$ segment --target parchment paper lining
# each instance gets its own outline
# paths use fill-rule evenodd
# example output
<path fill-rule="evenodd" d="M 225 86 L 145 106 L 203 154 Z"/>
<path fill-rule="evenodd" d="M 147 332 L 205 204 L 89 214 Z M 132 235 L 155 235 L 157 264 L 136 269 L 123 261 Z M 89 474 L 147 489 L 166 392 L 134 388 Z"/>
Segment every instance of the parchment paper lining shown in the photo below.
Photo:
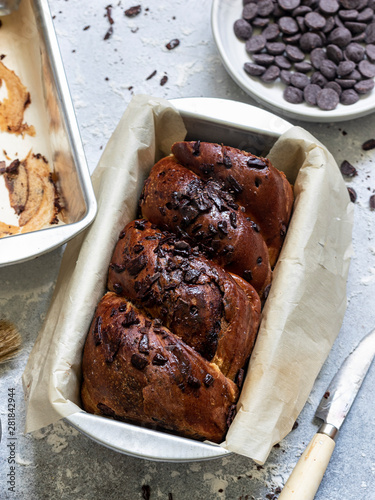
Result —
<path fill-rule="evenodd" d="M 293 127 L 278 140 L 268 156 L 275 166 L 285 171 L 290 181 L 295 184 L 295 198 L 294 212 L 285 243 L 273 276 L 273 284 L 264 311 L 258 338 L 238 406 L 238 413 L 228 432 L 224 447 L 262 463 L 267 459 L 270 449 L 288 433 L 306 401 L 316 377 L 340 329 L 346 306 L 346 282 L 351 252 L 352 208 L 346 188 L 334 159 L 322 144 L 302 129 Z M 38 429 L 80 410 L 80 368 L 83 345 L 96 305 L 104 292 L 108 265 L 119 233 L 126 223 L 134 218 L 143 182 L 155 161 L 169 153 L 173 142 L 184 139 L 186 131 L 179 115 L 167 101 L 146 96 L 135 96 L 129 105 L 110 140 L 93 175 L 93 183 L 98 202 L 98 214 L 92 226 L 67 245 L 49 312 L 30 356 L 23 378 L 27 409 L 26 432 Z"/>

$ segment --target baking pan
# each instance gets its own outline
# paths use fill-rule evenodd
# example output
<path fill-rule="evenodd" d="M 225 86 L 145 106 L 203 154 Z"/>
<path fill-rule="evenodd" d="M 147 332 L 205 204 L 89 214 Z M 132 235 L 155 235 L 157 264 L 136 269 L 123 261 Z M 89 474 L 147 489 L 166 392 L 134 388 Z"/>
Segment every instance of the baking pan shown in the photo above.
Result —
<path fill-rule="evenodd" d="M 35 154 L 42 154 L 47 160 L 53 171 L 53 176 L 63 208 L 59 216 L 60 220 L 58 224 L 32 232 L 7 236 L 0 239 L 0 267 L 28 260 L 56 248 L 75 236 L 92 222 L 96 213 L 96 202 L 71 99 L 47 0 L 22 0 L 19 9 L 12 14 L 1 18 L 2 24 L 0 38 L 1 53 L 5 55 L 4 64 L 16 73 L 31 94 L 31 103 L 25 111 L 25 120 L 35 127 L 36 133 L 34 137 L 28 135 L 18 136 L 4 132 L 0 133 L 3 151 L 6 156 L 4 160 L 25 158 L 30 150 Z"/>
<path fill-rule="evenodd" d="M 179 111 L 184 121 L 187 131 L 187 140 L 198 140 L 216 142 L 222 142 L 230 146 L 250 151 L 255 154 L 265 156 L 281 134 L 290 128 L 291 124 L 267 111 L 242 103 L 213 98 L 183 98 L 170 101 Z M 151 460 L 177 462 L 198 461 L 223 457 L 231 452 L 215 444 L 201 442 L 113 420 L 103 417 L 86 413 L 82 411 L 67 417 L 66 421 L 81 432 L 97 442 L 116 451 L 132 456 Z"/>

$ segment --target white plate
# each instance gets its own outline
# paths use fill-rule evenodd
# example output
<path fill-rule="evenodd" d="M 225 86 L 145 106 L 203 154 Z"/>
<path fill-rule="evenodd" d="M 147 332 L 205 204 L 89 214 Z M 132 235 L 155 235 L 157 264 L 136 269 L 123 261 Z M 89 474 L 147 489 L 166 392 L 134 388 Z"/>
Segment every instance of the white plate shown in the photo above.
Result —
<path fill-rule="evenodd" d="M 324 111 L 305 103 L 299 104 L 292 104 L 285 101 L 282 94 L 285 87 L 281 82 L 266 84 L 254 77 L 249 76 L 243 69 L 244 62 L 251 61 L 245 49 L 245 44 L 236 37 L 233 31 L 233 23 L 242 16 L 242 0 L 213 0 L 211 19 L 213 35 L 224 66 L 230 75 L 240 87 L 258 102 L 270 108 L 280 115 L 307 121 L 324 122 L 344 121 L 367 115 L 375 111 L 375 90 L 364 96 L 355 104 L 347 106 L 340 104 L 333 111 Z"/>

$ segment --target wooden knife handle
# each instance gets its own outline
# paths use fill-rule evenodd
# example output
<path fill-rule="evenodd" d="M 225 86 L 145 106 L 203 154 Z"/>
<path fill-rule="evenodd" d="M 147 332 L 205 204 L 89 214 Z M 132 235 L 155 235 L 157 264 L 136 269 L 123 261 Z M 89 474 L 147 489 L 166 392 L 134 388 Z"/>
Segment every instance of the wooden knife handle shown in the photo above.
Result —
<path fill-rule="evenodd" d="M 335 447 L 335 442 L 332 438 L 325 434 L 317 433 L 310 442 L 298 462 L 279 497 L 279 500 L 313 500 L 318 489 Z"/>

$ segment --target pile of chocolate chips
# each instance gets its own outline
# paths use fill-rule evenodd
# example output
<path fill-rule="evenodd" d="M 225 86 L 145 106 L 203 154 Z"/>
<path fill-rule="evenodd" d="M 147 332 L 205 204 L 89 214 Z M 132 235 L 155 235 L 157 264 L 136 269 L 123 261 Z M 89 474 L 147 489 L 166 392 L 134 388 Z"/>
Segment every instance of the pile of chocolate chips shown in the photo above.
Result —
<path fill-rule="evenodd" d="M 280 79 L 286 86 L 283 94 L 286 101 L 295 104 L 303 102 L 327 111 L 334 109 L 340 103 L 346 105 L 357 103 L 361 95 L 371 92 L 374 87 L 375 65 L 375 0 L 243 0 L 242 18 L 234 22 L 234 32 L 238 38 L 246 42 L 246 50 L 253 60 L 244 64 L 244 69 L 249 75 L 259 77 L 264 83 L 270 83 Z"/>

